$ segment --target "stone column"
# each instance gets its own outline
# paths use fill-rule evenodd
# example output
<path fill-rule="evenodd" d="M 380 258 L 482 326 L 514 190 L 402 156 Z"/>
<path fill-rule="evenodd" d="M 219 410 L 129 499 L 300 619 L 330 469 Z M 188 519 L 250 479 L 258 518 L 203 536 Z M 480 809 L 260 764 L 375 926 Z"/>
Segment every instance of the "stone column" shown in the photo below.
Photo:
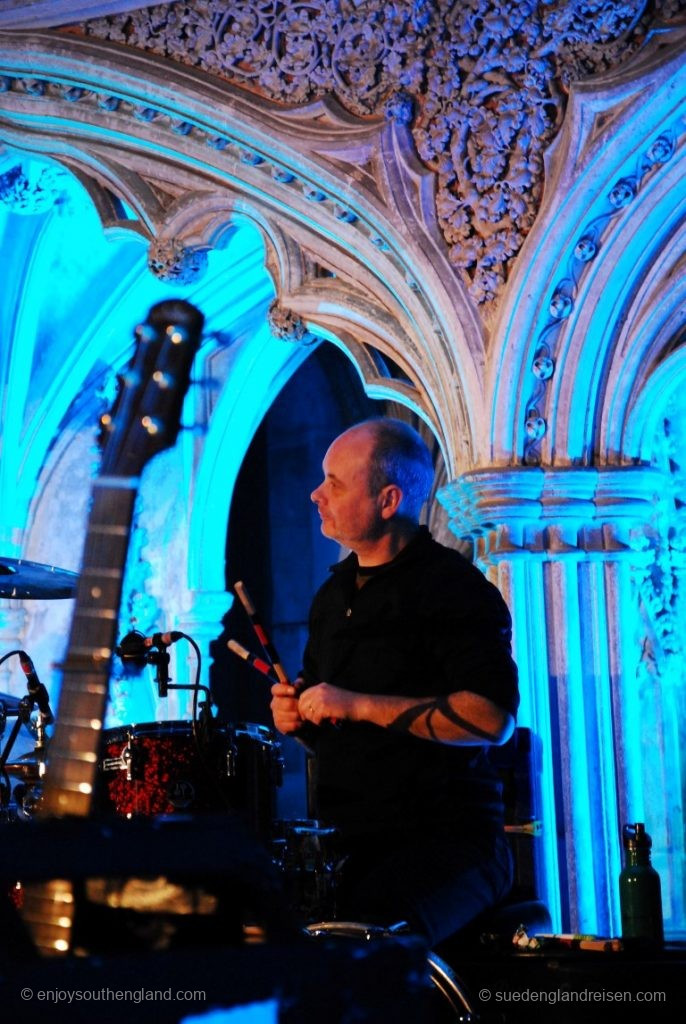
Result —
<path fill-rule="evenodd" d="M 522 699 L 518 723 L 529 726 L 542 741 L 540 812 L 544 827 L 538 885 L 558 927 L 609 934 L 619 934 L 617 879 L 621 867 L 620 828 L 622 821 L 646 820 L 650 831 L 672 814 L 668 792 L 660 806 L 644 806 L 645 779 L 666 752 L 648 744 L 642 727 L 646 702 L 637 685 L 641 648 L 639 582 L 654 559 L 654 533 L 659 497 L 666 490 L 663 475 L 649 467 L 544 469 L 523 467 L 472 471 L 445 487 L 438 496 L 449 512 L 454 533 L 473 538 L 476 562 L 501 590 L 513 613 L 515 656 L 519 666 Z M 660 714 L 658 706 L 651 701 L 651 715 Z"/>

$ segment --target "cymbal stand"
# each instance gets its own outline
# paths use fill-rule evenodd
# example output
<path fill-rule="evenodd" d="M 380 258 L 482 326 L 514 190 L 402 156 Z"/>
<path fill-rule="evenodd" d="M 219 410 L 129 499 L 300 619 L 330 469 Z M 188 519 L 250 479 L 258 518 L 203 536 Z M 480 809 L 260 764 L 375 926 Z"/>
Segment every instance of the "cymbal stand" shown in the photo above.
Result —
<path fill-rule="evenodd" d="M 11 730 L 4 748 L 0 756 L 0 775 L 6 780 L 6 784 L 0 787 L 0 803 L 5 806 L 10 800 L 10 786 L 5 767 L 15 741 L 22 725 L 28 725 L 33 707 L 33 700 L 27 695 L 20 700 L 16 708 L 7 708 L 4 702 L 0 701 L 0 721 L 4 724 L 7 718 L 15 716 L 16 720 Z"/>

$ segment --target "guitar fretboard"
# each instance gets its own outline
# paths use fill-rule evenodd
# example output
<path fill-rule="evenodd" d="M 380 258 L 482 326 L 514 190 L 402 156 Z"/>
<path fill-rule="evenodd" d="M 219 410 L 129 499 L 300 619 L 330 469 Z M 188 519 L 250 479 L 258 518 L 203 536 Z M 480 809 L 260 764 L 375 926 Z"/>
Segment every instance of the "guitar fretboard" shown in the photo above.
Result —
<path fill-rule="evenodd" d="M 124 569 L 137 486 L 136 480 L 104 480 L 100 478 L 93 489 L 92 507 L 62 683 L 40 814 L 45 817 L 86 816 L 90 813 L 95 782 L 100 739 L 106 707 L 112 650 L 115 643 Z"/>

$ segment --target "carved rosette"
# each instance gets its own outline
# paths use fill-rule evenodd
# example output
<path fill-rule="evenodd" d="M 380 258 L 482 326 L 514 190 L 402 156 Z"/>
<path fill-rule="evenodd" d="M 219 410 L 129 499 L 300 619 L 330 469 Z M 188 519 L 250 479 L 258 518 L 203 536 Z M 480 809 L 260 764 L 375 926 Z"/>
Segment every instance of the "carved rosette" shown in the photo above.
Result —
<path fill-rule="evenodd" d="M 200 279 L 207 268 L 207 250 L 194 247 L 188 247 L 180 240 L 176 238 L 168 239 L 163 238 L 153 240 L 150 245 L 148 255 L 148 267 L 154 276 L 164 281 L 181 284 L 190 284 Z"/>
<path fill-rule="evenodd" d="M 678 17 L 681 5 L 673 0 L 605 0 L 601 18 L 587 0 L 553 4 L 526 0 L 515 5 L 508 0 L 397 0 L 391 5 L 378 0 L 187 0 L 86 23 L 86 33 L 151 51 L 200 68 L 291 107 L 332 93 L 345 108 L 358 115 L 383 114 L 403 124 L 411 124 L 419 156 L 437 175 L 437 215 L 451 259 L 478 304 L 490 303 L 500 295 L 514 261 L 535 218 L 542 192 L 543 155 L 561 126 L 569 84 L 609 70 L 628 60 L 640 46 L 651 23 Z M 629 194 L 623 187 L 611 199 L 625 203 Z M 666 159 L 659 148 L 652 159 Z"/>
<path fill-rule="evenodd" d="M 291 310 L 282 307 L 276 299 L 268 309 L 267 318 L 272 334 L 279 339 L 302 346 L 309 346 L 317 342 L 317 336 L 310 332 L 302 318 Z"/>
<path fill-rule="evenodd" d="M 664 133 L 657 137 L 640 159 L 640 171 L 636 176 L 619 178 L 608 192 L 606 209 L 583 229 L 566 262 L 566 273 L 555 285 L 548 307 L 549 317 L 539 335 L 531 370 L 536 379 L 526 404 L 523 453 L 524 464 L 532 466 L 541 464 L 541 444 L 549 426 L 542 414 L 546 402 L 547 383 L 556 369 L 553 355 L 553 345 L 558 332 L 574 312 L 576 297 L 582 277 L 599 252 L 603 234 L 612 221 L 628 206 L 634 202 L 646 180 L 656 166 L 667 163 L 675 153 L 675 139 L 670 133 Z"/>

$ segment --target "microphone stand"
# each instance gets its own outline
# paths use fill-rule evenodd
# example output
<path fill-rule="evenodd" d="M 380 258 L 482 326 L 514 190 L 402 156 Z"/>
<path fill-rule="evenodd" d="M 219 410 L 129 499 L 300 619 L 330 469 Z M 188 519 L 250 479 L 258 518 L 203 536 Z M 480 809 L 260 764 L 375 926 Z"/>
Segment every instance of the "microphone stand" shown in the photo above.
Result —
<path fill-rule="evenodd" d="M 191 636 L 181 632 L 155 633 L 149 639 L 133 630 L 123 638 L 116 651 L 123 661 L 131 663 L 141 669 L 147 664 L 155 666 L 155 680 L 160 698 L 168 697 L 168 690 L 188 690 L 194 692 L 193 711 L 193 726 L 199 725 L 198 731 L 206 740 L 210 736 L 214 720 L 211 708 L 212 701 L 209 689 L 199 683 L 201 655 L 198 646 Z M 174 684 L 170 682 L 169 668 L 170 658 L 168 649 L 171 643 L 183 638 L 187 640 L 195 651 L 198 660 L 195 684 Z M 201 691 L 206 698 L 198 703 L 198 695 Z M 166 641 L 163 637 L 170 637 L 170 642 Z"/>
<path fill-rule="evenodd" d="M 158 688 L 158 694 L 160 698 L 167 697 L 170 686 L 169 666 L 170 660 L 170 656 L 168 652 L 168 645 L 160 641 L 157 649 L 150 649 L 147 653 L 147 661 L 156 667 L 155 682 Z M 183 687 L 173 686 L 171 688 L 181 688 Z"/>
<path fill-rule="evenodd" d="M 6 778 L 5 766 L 20 729 L 23 724 L 28 724 L 33 706 L 33 702 L 30 696 L 26 695 L 20 701 L 16 710 L 8 709 L 3 706 L 3 718 L 10 716 L 16 716 L 16 720 L 11 730 L 6 744 L 0 756 L 0 773 Z M 7 793 L 7 801 L 4 800 L 5 787 L 3 787 L 3 803 L 9 802 L 9 787 Z"/>
<path fill-rule="evenodd" d="M 35 682 L 28 681 L 28 693 L 18 701 L 17 709 L 9 709 L 0 701 L 0 720 L 3 728 L 8 717 L 17 717 L 0 757 L 0 774 L 7 778 L 5 768 L 10 754 L 22 725 L 29 725 L 31 718 L 31 714 L 36 703 L 40 703 L 39 694 L 39 689 L 43 690 L 47 707 L 47 692 L 34 676 Z M 37 736 L 35 747 L 35 752 L 41 760 L 45 750 L 46 740 L 46 725 L 52 721 L 52 715 L 44 713 L 39 707 L 36 724 Z M 0 664 L 14 655 L 27 659 L 33 672 L 33 666 L 25 652 L 18 650 L 13 650 L 0 658 Z"/>

